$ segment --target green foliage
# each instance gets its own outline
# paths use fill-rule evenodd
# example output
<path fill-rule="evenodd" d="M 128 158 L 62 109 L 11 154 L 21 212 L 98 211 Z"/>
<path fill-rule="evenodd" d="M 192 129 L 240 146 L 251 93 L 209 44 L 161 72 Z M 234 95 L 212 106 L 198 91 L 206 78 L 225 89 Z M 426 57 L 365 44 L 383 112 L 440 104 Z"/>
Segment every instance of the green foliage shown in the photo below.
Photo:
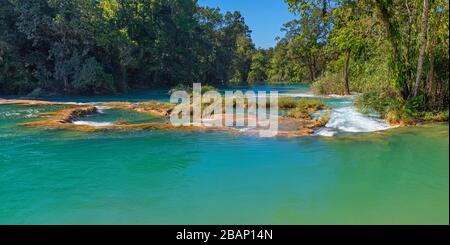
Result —
<path fill-rule="evenodd" d="M 270 50 L 266 51 L 266 50 L 259 49 L 253 54 L 252 59 L 250 71 L 248 77 L 248 82 L 253 83 L 255 83 L 267 81 L 268 77 L 267 72 L 269 68 L 270 64 Z"/>
<path fill-rule="evenodd" d="M 427 1 L 379 1 L 363 0 L 359 1 L 285 0 L 289 5 L 290 10 L 300 15 L 300 20 L 308 18 L 308 25 L 301 24 L 303 28 L 288 32 L 291 40 L 301 40 L 300 44 L 309 43 L 314 43 L 314 37 L 305 38 L 303 32 L 316 22 L 311 16 L 318 9 L 322 9 L 322 23 L 329 22 L 325 45 L 320 47 L 323 51 L 325 68 L 320 71 L 319 77 L 312 87 L 313 91 L 320 94 L 345 94 L 345 81 L 347 81 L 351 91 L 364 93 L 356 99 L 356 104 L 361 110 L 370 112 L 375 110 L 392 122 L 412 123 L 433 118 L 445 119 L 445 113 L 448 109 L 449 97 L 449 73 L 448 69 L 449 61 L 449 36 L 448 32 L 449 8 L 448 0 Z M 430 4 L 428 23 L 422 21 L 423 7 L 426 2 Z M 417 74 L 418 64 L 422 57 L 424 61 L 423 74 Z M 422 33 L 428 37 L 425 53 L 421 41 Z M 417 78 L 420 91 L 416 94 L 413 90 Z M 424 34 L 421 30 L 424 24 L 428 26 Z M 301 50 L 301 45 L 293 50 Z M 307 62 L 302 61 L 303 66 L 307 66 Z"/>
<path fill-rule="evenodd" d="M 272 55 L 270 59 L 270 63 L 269 67 L 267 71 L 268 80 L 272 82 L 279 83 L 283 83 L 287 82 L 292 83 L 298 83 L 302 81 L 303 75 L 305 73 L 304 69 L 291 59 L 288 57 L 288 53 L 289 49 L 287 40 L 282 39 L 282 40 L 278 42 L 276 46 L 273 50 Z"/>
<path fill-rule="evenodd" d="M 406 102 L 406 106 L 407 110 L 412 111 L 423 111 L 426 107 L 427 99 L 426 101 L 426 96 L 423 94 L 420 95 L 410 99 Z"/>
<path fill-rule="evenodd" d="M 448 122 L 449 120 L 449 111 L 447 110 L 448 111 L 429 112 L 425 112 L 423 118 L 426 121 L 446 122 L 444 121 Z"/>
<path fill-rule="evenodd" d="M 362 57 L 354 58 L 353 65 L 350 66 L 349 74 L 351 79 L 350 82 L 350 90 L 359 93 L 368 93 L 389 91 L 394 97 L 399 95 L 391 91 L 394 89 L 390 80 L 389 70 L 387 62 L 383 57 L 379 55 L 377 49 L 371 50 L 374 54 L 366 53 L 366 57 Z M 328 63 L 327 69 L 317 81 L 313 83 L 311 87 L 313 92 L 317 94 L 336 94 L 343 95 L 346 93 L 344 85 L 344 74 L 343 70 L 344 62 L 343 56 L 337 59 Z"/>
<path fill-rule="evenodd" d="M 323 102 L 318 100 L 300 99 L 298 102 L 297 107 L 306 109 L 307 110 L 311 112 L 315 111 L 320 110 L 328 109 L 328 107 L 324 105 L 324 103 Z"/>
<path fill-rule="evenodd" d="M 107 0 L 39 0 L 33 1 L 19 0 L 15 1 L 5 0 L 0 2 L 0 89 L 0 93 L 11 94 L 26 94 L 39 87 L 46 93 L 81 93 L 85 94 L 106 93 L 116 91 L 126 92 L 129 87 L 169 87 L 179 84 L 191 84 L 195 82 L 218 85 L 234 82 L 238 83 L 247 81 L 255 48 L 250 36 L 250 30 L 239 12 L 228 12 L 222 15 L 218 9 L 199 7 L 196 0 L 145 0 L 129 1 Z"/>
<path fill-rule="evenodd" d="M 328 18 L 323 15 L 323 6 L 319 7 L 311 5 L 307 10 L 303 11 L 299 18 L 284 24 L 282 29 L 285 33 L 285 37 L 281 38 L 277 44 L 273 49 L 264 50 L 258 50 L 253 57 L 251 70 L 249 77 L 249 82 L 259 82 L 267 80 L 273 83 L 285 83 L 294 84 L 312 82 L 316 80 L 320 75 L 325 67 L 326 61 L 325 51 L 326 37 L 331 24 Z"/>
<path fill-rule="evenodd" d="M 103 94 L 110 93 L 115 91 L 114 86 L 113 79 L 112 75 L 105 72 L 101 64 L 92 58 L 87 60 L 81 69 L 80 73 L 73 83 L 74 90 L 78 93 L 84 94 L 86 93 Z"/>
<path fill-rule="evenodd" d="M 282 109 L 291 109 L 297 107 L 298 103 L 298 99 L 293 98 L 289 97 L 279 97 L 278 104 L 279 108 Z"/>
<path fill-rule="evenodd" d="M 315 126 L 319 127 L 323 127 L 326 126 L 326 125 L 329 121 L 331 118 L 331 114 L 328 112 L 321 114 L 318 120 L 317 119 L 318 124 Z"/>
<path fill-rule="evenodd" d="M 308 111 L 304 109 L 300 108 L 292 108 L 294 109 L 290 109 L 287 114 L 288 117 L 299 119 L 306 119 L 310 118 L 310 115 Z"/>
<path fill-rule="evenodd" d="M 25 71 L 25 68 L 14 55 L 15 50 L 10 50 L 4 42 L 2 48 L 2 44 L 0 41 L 0 93 L 13 94 L 22 94 L 27 93 L 32 90 L 33 84 L 27 83 L 24 71 Z"/>
<path fill-rule="evenodd" d="M 323 104 L 323 102 L 316 100 L 301 99 L 289 98 L 281 97 L 278 102 L 279 108 L 285 110 L 287 110 L 287 115 L 288 117 L 299 118 L 310 118 L 310 113 L 315 111 L 327 109 L 329 108 Z"/>
<path fill-rule="evenodd" d="M 448 110 L 439 110 L 427 111 L 424 109 L 427 103 L 426 97 L 422 95 L 410 100 L 404 101 L 396 92 L 386 87 L 383 91 L 372 92 L 370 93 L 365 93 L 357 97 L 355 104 L 360 110 L 366 113 L 372 112 L 374 110 L 382 114 L 387 121 L 393 124 L 404 124 L 406 125 L 413 124 L 424 121 L 448 121 Z"/>
<path fill-rule="evenodd" d="M 391 88 L 387 87 L 378 91 L 367 92 L 357 96 L 354 102 L 356 107 L 362 111 L 368 113 L 374 110 L 384 115 L 389 111 L 394 108 L 399 108 L 404 106 L 404 102 L 398 95 L 396 91 Z"/>
<path fill-rule="evenodd" d="M 404 124 L 408 125 L 414 123 L 419 115 L 415 112 L 407 108 L 406 102 L 402 98 L 391 91 L 384 92 L 380 91 L 376 91 L 378 92 L 365 93 L 361 95 L 355 100 L 355 104 L 361 111 L 365 113 L 369 113 L 375 111 L 380 113 L 389 123 L 394 124 Z"/>
<path fill-rule="evenodd" d="M 321 76 L 318 81 L 314 82 L 311 87 L 311 89 L 315 94 L 326 95 L 332 94 L 343 95 L 345 94 L 345 90 L 344 86 L 342 73 L 337 73 L 327 72 Z"/>

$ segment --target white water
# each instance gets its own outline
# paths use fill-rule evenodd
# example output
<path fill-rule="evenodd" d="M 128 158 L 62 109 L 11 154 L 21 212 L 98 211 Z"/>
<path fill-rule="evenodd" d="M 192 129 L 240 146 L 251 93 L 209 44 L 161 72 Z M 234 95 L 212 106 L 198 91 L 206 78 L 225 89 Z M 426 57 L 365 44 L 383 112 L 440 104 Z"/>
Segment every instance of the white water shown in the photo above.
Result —
<path fill-rule="evenodd" d="M 334 94 L 326 95 L 318 95 L 311 93 L 282 93 L 278 95 L 284 97 L 303 98 L 331 98 L 344 99 L 348 99 L 350 100 L 354 98 L 357 94 L 355 93 L 350 94 L 352 95 L 338 95 Z"/>
<path fill-rule="evenodd" d="M 22 116 L 26 118 L 37 117 L 40 112 L 40 110 L 36 109 L 27 109 L 23 110 L 21 109 L 17 109 L 17 110 L 2 112 L 0 114 L 0 118 L 16 117 L 20 117 Z"/>
<path fill-rule="evenodd" d="M 317 130 L 316 129 L 315 134 L 318 135 L 327 137 L 331 137 L 333 136 L 338 132 L 335 129 L 329 128 L 321 128 Z"/>
<path fill-rule="evenodd" d="M 380 119 L 378 115 L 369 115 L 358 112 L 353 105 L 353 100 L 357 94 L 355 93 L 346 96 L 336 95 L 316 95 L 310 92 L 304 93 L 288 93 L 280 94 L 280 96 L 302 98 L 322 98 L 337 99 L 337 101 L 331 101 L 327 103 L 330 106 L 335 108 L 328 112 L 330 115 L 330 119 L 326 126 L 315 131 L 315 135 L 330 137 L 340 132 L 372 132 L 385 130 L 393 128 L 384 120 Z M 328 113 L 325 111 L 314 112 L 315 116 L 319 116 L 323 113 Z"/>
<path fill-rule="evenodd" d="M 330 137 L 334 135 L 339 132 L 372 132 L 386 130 L 392 128 L 387 122 L 373 115 L 368 115 L 358 112 L 355 107 L 351 106 L 347 107 L 333 109 L 330 113 L 330 119 L 324 128 L 318 129 L 316 132 L 317 135 L 326 136 Z"/>
<path fill-rule="evenodd" d="M 111 126 L 114 124 L 110 122 L 100 122 L 84 121 L 73 121 L 73 124 L 78 125 L 84 125 L 98 127 L 107 126 Z"/>
<path fill-rule="evenodd" d="M 318 97 L 318 96 L 311 93 L 282 93 L 280 94 L 279 95 L 279 96 L 286 97 L 303 98 L 307 98 Z"/>
<path fill-rule="evenodd" d="M 108 110 L 112 108 L 105 106 L 94 106 L 97 108 L 97 112 L 101 114 L 104 113 L 105 110 Z"/>

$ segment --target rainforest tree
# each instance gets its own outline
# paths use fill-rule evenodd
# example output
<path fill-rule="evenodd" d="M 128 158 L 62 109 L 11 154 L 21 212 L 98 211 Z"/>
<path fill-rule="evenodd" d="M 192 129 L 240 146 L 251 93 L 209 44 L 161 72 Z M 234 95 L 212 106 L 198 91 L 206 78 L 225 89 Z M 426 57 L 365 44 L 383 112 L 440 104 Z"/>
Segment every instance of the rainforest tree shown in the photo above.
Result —
<path fill-rule="evenodd" d="M 36 95 L 53 93 L 66 94 L 92 94 L 126 92 L 128 88 L 141 87 L 167 87 L 195 82 L 201 82 L 213 85 L 247 81 L 255 48 L 250 36 L 250 30 L 239 12 L 228 12 L 223 14 L 217 9 L 199 7 L 195 0 L 135 0 L 131 1 L 111 0 L 1 0 L 0 5 L 0 94 L 31 94 Z"/>
<path fill-rule="evenodd" d="M 364 93 L 360 100 L 363 105 L 367 105 L 387 114 L 403 114 L 396 117 L 409 116 L 420 116 L 425 111 L 448 110 L 448 82 L 449 76 L 448 67 L 449 61 L 448 44 L 449 40 L 448 31 L 448 21 L 449 5 L 448 1 L 440 0 L 431 1 L 427 0 L 414 1 L 410 0 L 343 0 L 339 1 L 321 0 L 286 0 L 292 12 L 299 14 L 300 20 L 314 11 L 322 10 L 322 21 L 329 29 L 320 40 L 324 42 L 322 55 L 325 68 L 321 70 L 313 86 L 320 92 L 336 92 L 344 94 L 348 94 L 351 90 Z M 304 67 L 310 67 L 309 63 L 303 59 L 295 62 Z M 301 46 L 294 47 L 292 52 L 307 53 Z M 299 31 L 291 41 L 303 37 Z M 307 25 L 301 23 L 301 29 L 307 29 Z M 314 38 L 307 37 L 308 40 L 314 42 Z M 307 54 L 310 58 L 314 56 Z"/>

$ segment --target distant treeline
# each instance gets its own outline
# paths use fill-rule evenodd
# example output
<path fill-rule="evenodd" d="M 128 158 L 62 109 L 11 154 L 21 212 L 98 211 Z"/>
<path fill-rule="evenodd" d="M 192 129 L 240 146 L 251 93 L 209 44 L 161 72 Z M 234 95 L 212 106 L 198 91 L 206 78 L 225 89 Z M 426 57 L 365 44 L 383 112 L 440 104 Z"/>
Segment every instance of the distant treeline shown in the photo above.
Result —
<path fill-rule="evenodd" d="M 141 87 L 169 87 L 180 84 L 189 84 L 197 82 L 213 85 L 247 82 L 255 48 L 250 36 L 250 30 L 239 12 L 221 13 L 219 9 L 200 7 L 195 0 L 8 0 L 0 0 L 0 94 L 47 94 L 51 93 L 66 94 L 91 94 L 123 92 L 130 88 Z"/>

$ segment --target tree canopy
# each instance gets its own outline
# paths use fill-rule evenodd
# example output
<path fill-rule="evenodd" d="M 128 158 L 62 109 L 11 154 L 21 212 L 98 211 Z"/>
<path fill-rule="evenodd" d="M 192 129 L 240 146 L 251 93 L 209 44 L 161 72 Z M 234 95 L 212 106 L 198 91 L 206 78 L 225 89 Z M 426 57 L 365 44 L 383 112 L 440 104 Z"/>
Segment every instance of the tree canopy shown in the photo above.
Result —
<path fill-rule="evenodd" d="M 268 81 L 293 80 L 313 83 L 313 89 L 319 93 L 329 93 L 348 94 L 353 91 L 365 94 L 364 98 L 368 104 L 375 105 L 380 110 L 390 110 L 386 107 L 402 107 L 402 111 L 432 110 L 448 108 L 449 54 L 448 50 L 449 40 L 448 28 L 449 16 L 449 2 L 444 0 L 337 0 L 285 0 L 292 12 L 297 14 L 298 18 L 284 25 L 285 36 L 280 39 L 270 58 L 271 67 L 267 71 Z"/>
<path fill-rule="evenodd" d="M 246 82 L 255 48 L 250 36 L 250 30 L 239 12 L 228 12 L 223 14 L 217 9 L 201 7 L 193 0 L 134 0 L 130 1 L 114 0 L 1 0 L 0 8 L 0 94 L 25 94 L 35 91 L 44 91 L 50 93 L 81 94 L 122 92 L 129 88 L 145 86 L 162 87 L 199 82 L 216 85 L 232 82 Z"/>

